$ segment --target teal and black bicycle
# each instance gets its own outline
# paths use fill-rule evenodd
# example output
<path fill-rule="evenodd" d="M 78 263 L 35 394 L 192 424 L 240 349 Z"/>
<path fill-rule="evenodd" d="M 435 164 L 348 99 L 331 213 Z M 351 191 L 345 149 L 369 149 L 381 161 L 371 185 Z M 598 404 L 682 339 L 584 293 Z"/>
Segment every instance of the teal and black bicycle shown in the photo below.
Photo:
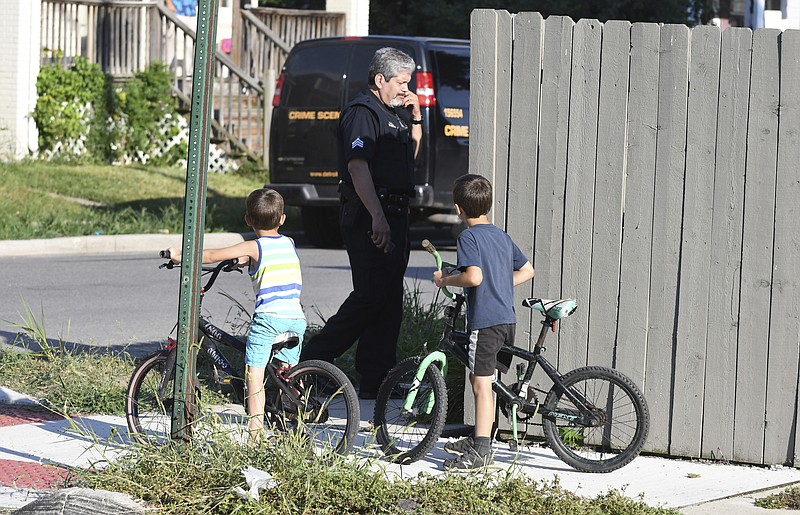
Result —
<path fill-rule="evenodd" d="M 518 423 L 529 424 L 536 415 L 540 415 L 546 442 L 558 457 L 575 469 L 586 472 L 610 472 L 627 464 L 640 453 L 649 431 L 649 413 L 645 398 L 633 381 L 615 369 L 599 366 L 580 367 L 563 375 L 542 356 L 546 335 L 556 328 L 558 321 L 572 315 L 578 306 L 573 299 L 551 300 L 528 298 L 523 301 L 523 306 L 539 311 L 543 315 L 542 327 L 535 345 L 531 351 L 508 345 L 501 349 L 497 360 L 509 367 L 517 357 L 516 382 L 509 385 L 497 380 L 492 384 L 500 408 L 510 419 L 513 433 L 512 450 L 518 449 Z M 443 288 L 443 293 L 454 302 L 445 308 L 445 327 L 437 350 L 400 361 L 388 374 L 377 394 L 374 417 L 377 439 L 386 455 L 393 461 L 407 464 L 418 460 L 432 450 L 443 430 L 447 411 L 448 396 L 444 377 L 447 365 L 446 351 L 467 367 L 468 334 L 464 329 L 463 312 L 465 297 Z M 549 391 L 539 389 L 532 380 L 537 364 L 554 383 Z M 454 266 L 443 262 L 435 248 L 426 240 L 421 244 L 436 258 L 437 268 Z"/>

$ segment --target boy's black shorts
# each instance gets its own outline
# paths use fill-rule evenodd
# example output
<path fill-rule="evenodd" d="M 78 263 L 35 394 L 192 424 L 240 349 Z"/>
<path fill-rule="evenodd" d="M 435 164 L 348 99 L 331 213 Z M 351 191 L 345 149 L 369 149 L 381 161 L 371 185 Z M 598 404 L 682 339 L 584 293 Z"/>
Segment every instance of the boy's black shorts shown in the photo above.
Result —
<path fill-rule="evenodd" d="M 500 349 L 505 343 L 513 345 L 515 334 L 515 324 L 501 324 L 495 326 L 474 330 L 470 333 L 468 350 L 469 364 L 469 368 L 472 374 L 476 376 L 493 376 L 497 365 L 497 356 Z"/>

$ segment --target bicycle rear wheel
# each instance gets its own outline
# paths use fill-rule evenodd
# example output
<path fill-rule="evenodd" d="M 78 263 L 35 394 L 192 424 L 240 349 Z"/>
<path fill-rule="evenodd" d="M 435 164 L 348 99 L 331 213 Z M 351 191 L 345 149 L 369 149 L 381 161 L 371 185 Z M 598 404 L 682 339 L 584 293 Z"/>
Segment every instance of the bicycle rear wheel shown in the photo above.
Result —
<path fill-rule="evenodd" d="M 170 351 L 161 351 L 146 358 L 134 371 L 128 385 L 126 399 L 126 416 L 129 432 L 140 442 L 155 441 L 161 443 L 168 441 L 171 436 L 171 423 L 174 395 L 174 359 L 171 360 L 172 366 L 168 368 L 167 364 Z"/>
<path fill-rule="evenodd" d="M 329 453 L 346 454 L 351 450 L 355 442 L 360 423 L 360 406 L 355 389 L 345 374 L 333 364 L 316 360 L 300 362 L 286 374 L 287 386 L 294 392 L 294 399 L 279 389 L 275 389 L 268 397 L 268 403 L 281 411 L 280 415 L 272 414 L 267 410 L 267 420 L 277 429 L 297 432 L 307 438 L 316 454 L 320 455 Z"/>
<path fill-rule="evenodd" d="M 606 367 L 591 366 L 573 370 L 562 377 L 564 387 L 587 401 L 596 421 L 594 425 L 586 426 L 555 417 L 543 417 L 544 432 L 550 447 L 567 464 L 578 470 L 586 472 L 610 472 L 627 464 L 639 454 L 645 442 L 649 428 L 649 414 L 645 398 L 638 388 L 629 378 L 617 371 Z M 581 416 L 581 412 L 565 394 L 561 388 L 554 386 L 545 399 L 544 407 L 549 410 L 557 411 L 564 415 Z"/>
<path fill-rule="evenodd" d="M 405 399 L 412 386 L 421 361 L 420 357 L 414 356 L 400 361 L 389 373 L 381 385 L 377 395 L 374 416 L 374 423 L 377 431 L 376 437 L 384 452 L 392 461 L 407 464 L 417 461 L 433 449 L 444 427 L 448 402 L 446 384 L 438 366 L 432 365 L 427 368 L 421 382 L 411 410 L 404 410 Z"/>

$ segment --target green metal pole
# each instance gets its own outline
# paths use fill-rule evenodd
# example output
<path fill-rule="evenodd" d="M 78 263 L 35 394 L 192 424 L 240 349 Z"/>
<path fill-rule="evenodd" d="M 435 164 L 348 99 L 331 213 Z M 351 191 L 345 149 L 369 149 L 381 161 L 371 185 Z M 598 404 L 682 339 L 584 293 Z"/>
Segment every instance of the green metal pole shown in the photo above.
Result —
<path fill-rule="evenodd" d="M 218 8 L 217 0 L 199 0 L 198 5 L 189 142 L 186 183 L 181 276 L 179 305 L 177 354 L 171 432 L 172 438 L 188 441 L 191 436 L 191 427 L 195 414 L 194 382 L 198 335 L 201 274 L 208 163 L 214 71 L 214 54 Z"/>

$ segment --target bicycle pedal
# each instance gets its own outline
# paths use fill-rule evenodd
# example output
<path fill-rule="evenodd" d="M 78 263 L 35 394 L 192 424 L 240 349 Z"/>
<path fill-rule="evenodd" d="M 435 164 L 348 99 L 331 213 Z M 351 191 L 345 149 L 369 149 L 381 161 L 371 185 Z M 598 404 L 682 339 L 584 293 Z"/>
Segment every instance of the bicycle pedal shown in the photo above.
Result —
<path fill-rule="evenodd" d="M 214 365 L 213 370 L 214 379 L 217 384 L 230 384 L 233 376 L 218 368 Z"/>

